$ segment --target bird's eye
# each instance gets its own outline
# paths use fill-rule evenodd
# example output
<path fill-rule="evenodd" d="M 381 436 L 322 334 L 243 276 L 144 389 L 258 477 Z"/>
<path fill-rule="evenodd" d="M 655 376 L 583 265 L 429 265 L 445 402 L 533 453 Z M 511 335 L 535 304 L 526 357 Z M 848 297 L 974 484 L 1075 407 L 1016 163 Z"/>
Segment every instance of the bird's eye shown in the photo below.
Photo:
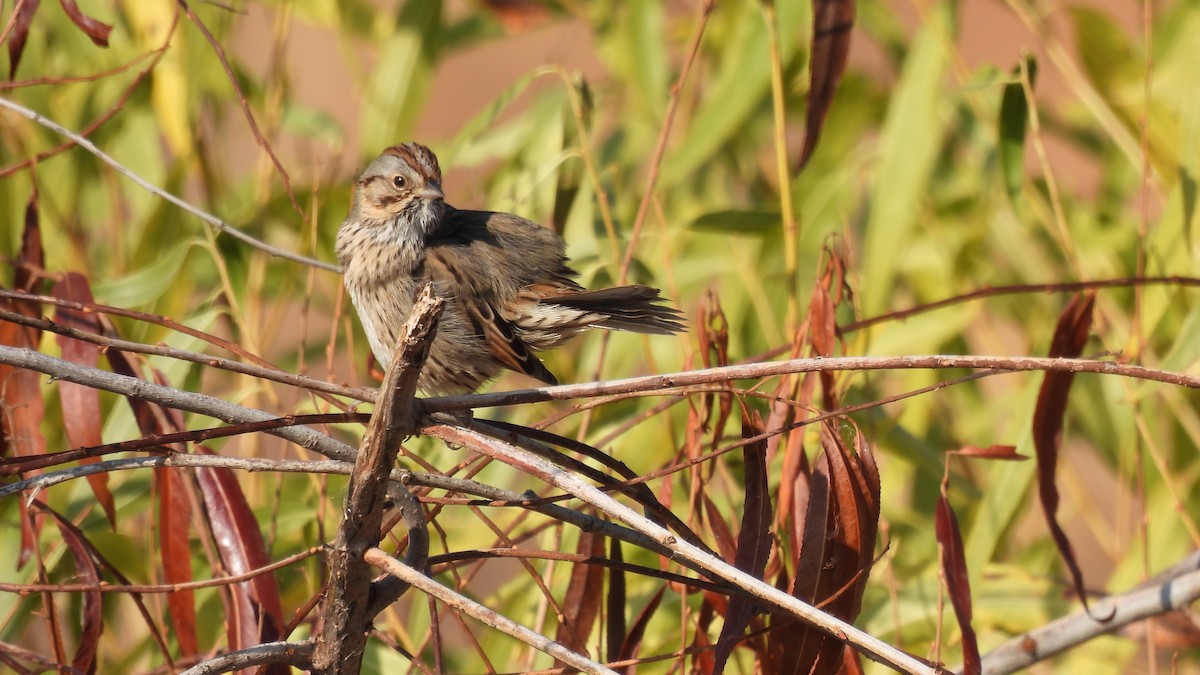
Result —
<path fill-rule="evenodd" d="M 396 188 L 400 188 L 404 187 L 407 182 L 403 175 L 395 175 L 392 180 L 393 184 Z"/>

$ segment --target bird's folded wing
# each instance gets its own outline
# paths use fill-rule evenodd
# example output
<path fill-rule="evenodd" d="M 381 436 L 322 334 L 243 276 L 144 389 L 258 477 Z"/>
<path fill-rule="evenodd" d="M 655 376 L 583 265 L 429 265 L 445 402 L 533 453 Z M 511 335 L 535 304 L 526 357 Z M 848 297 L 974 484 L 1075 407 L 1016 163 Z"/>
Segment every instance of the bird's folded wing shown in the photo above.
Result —
<path fill-rule="evenodd" d="M 513 325 L 499 315 L 491 305 L 485 302 L 464 302 L 464 308 L 472 325 L 483 337 L 491 354 L 508 369 L 525 374 L 551 385 L 558 385 L 557 379 L 544 365 L 527 344 L 516 335 Z"/>

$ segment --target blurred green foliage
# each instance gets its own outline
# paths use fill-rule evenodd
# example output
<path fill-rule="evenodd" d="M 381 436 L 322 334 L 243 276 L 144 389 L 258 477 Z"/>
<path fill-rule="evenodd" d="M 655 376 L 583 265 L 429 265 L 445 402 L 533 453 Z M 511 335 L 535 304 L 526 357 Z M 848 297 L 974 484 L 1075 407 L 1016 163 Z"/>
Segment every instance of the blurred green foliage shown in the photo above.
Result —
<path fill-rule="evenodd" d="M 635 247 L 628 280 L 659 285 L 692 315 L 708 291 L 716 292 L 729 322 L 733 359 L 748 359 L 791 342 L 788 299 L 806 302 L 830 241 L 848 248 L 853 307 L 841 307 L 842 320 L 910 307 L 986 286 L 1196 273 L 1197 179 L 1200 169 L 1200 11 L 1192 0 L 1154 3 L 1148 47 L 1139 29 L 1101 10 L 1015 2 L 1004 6 L 1032 57 L 1014 49 L 1008 61 L 970 66 L 960 46 L 960 21 L 972 2 L 862 3 L 853 49 L 877 56 L 852 60 L 810 165 L 796 176 L 776 176 L 765 14 L 755 0 L 720 2 L 711 14 L 659 167 L 652 156 L 698 16 L 688 2 L 555 2 L 534 31 L 586 25 L 602 77 L 588 77 L 549 62 L 518 79 L 453 135 L 427 139 L 447 168 L 473 177 L 448 191 L 561 228 L 585 286 L 615 283 L 628 246 Z M 165 41 L 177 7 L 166 0 L 133 0 L 90 8 L 115 27 L 109 49 L 97 49 L 49 2 L 37 15 L 16 80 L 39 80 L 0 93 L 78 131 L 117 104 L 121 107 L 88 138 L 139 175 L 277 246 L 329 261 L 354 171 L 386 145 L 411 138 L 429 110 L 456 104 L 430 98 L 443 64 L 510 39 L 500 18 L 479 2 L 268 1 L 232 4 L 267 18 L 247 30 L 247 15 L 196 1 L 194 10 L 225 48 L 247 106 L 288 169 L 299 213 L 253 137 L 214 49 L 187 17 L 180 17 L 165 53 L 123 104 L 119 99 Z M 100 302 L 165 315 L 232 340 L 290 370 L 364 383 L 366 347 L 334 275 L 274 259 L 221 235 L 126 180 L 80 148 L 74 148 L 0 179 L 0 256 L 16 255 L 25 205 L 36 182 L 48 270 L 83 272 Z M 1067 525 L 1094 587 L 1123 590 L 1197 546 L 1199 416 L 1194 392 L 1114 378 L 1079 377 L 1073 394 L 1059 476 Z M 1014 444 L 1031 456 L 1029 426 L 1040 377 L 1019 373 L 960 385 L 855 416 L 880 452 L 889 549 L 874 572 L 859 626 L 920 655 L 929 651 L 939 620 L 937 553 L 931 520 L 946 450 L 966 445 Z M 982 649 L 1069 611 L 1061 569 L 1030 491 L 1033 464 L 953 464 L 952 495 L 964 532 Z M 969 302 L 847 335 L 846 354 L 1044 354 L 1065 295 L 1028 293 Z M 1186 287 L 1101 291 L 1092 353 L 1118 353 L 1172 371 L 1196 370 L 1200 307 Z M 132 471 L 112 478 L 120 519 L 112 532 L 81 481 L 51 490 L 50 502 L 79 521 L 103 552 L 135 581 L 156 581 L 150 478 Z M 337 526 L 342 479 L 242 475 L 275 558 L 318 544 Z M 546 357 L 564 383 L 698 367 L 694 338 L 592 337 Z M 284 66 L 300 30 L 332 37 L 357 101 L 303 102 L 294 96 L 307 74 Z M 790 154 L 795 156 L 805 111 L 810 4 L 778 0 Z M 152 358 L 174 385 L 285 413 L 325 408 L 274 386 Z M 681 442 L 687 406 L 677 405 L 604 445 L 641 473 L 667 465 Z M 108 602 L 100 672 L 144 671 L 162 664 L 127 600 Z M 1054 671 L 1112 673 L 1143 670 L 1137 644 L 1107 637 L 1054 661 Z M 487 603 L 527 624 L 538 619 L 530 578 L 501 564 L 479 592 Z M 865 401 L 947 380 L 945 372 L 903 371 L 840 375 L 849 402 Z M 0 111 L 0 167 L 24 160 L 64 140 L 32 122 Z M 388 612 L 378 627 L 408 649 L 420 650 L 429 619 L 424 601 Z M 0 642 L 33 645 L 32 598 L 0 593 Z M 492 532 L 464 509 L 442 513 L 448 550 L 494 546 Z M 679 596 L 669 593 L 641 652 L 649 656 L 680 647 Z M 311 561 L 280 572 L 285 613 L 301 605 L 321 586 L 321 565 Z M 654 403 L 641 401 L 600 408 L 588 419 L 587 438 L 596 443 Z M 797 279 L 784 272 L 780 199 L 791 199 L 800 221 Z M 525 652 L 506 639 L 472 627 L 493 665 L 505 671 L 527 665 Z M 1026 104 L 1015 71 L 1025 57 L 1037 61 L 1037 123 L 1021 134 Z M 106 396 L 106 442 L 139 435 L 123 402 Z M 221 644 L 219 595 L 209 590 L 197 596 L 207 646 Z M 125 338 L 202 348 L 160 327 L 117 320 Z M 299 456 L 299 450 L 257 437 L 213 445 L 225 452 Z M 707 487 L 736 522 L 740 487 L 718 469 Z M 439 468 L 462 461 L 461 453 L 421 440 L 410 447 Z M 469 647 L 447 651 L 447 672 L 479 672 L 486 668 Z M 395 672 L 408 662 L 373 642 L 367 672 Z M 527 478 L 492 465 L 476 478 L 526 490 Z M 633 241 L 638 204 L 652 173 L 659 180 L 645 224 Z M 30 581 L 7 545 L 0 550 L 3 580 Z M 53 404 L 44 427 L 51 450 L 67 448 Z M 485 412 L 529 423 L 559 406 Z M 958 662 L 957 630 L 947 613 L 943 659 Z M 61 545 L 42 543 L 51 570 L 67 566 Z M 631 584 L 633 612 L 658 586 Z M 675 504 L 686 514 L 688 478 L 676 477 Z M 571 437 L 585 424 L 577 414 L 553 429 Z M 528 543 L 555 549 L 558 532 L 547 530 Z M 10 499 L 0 509 L 8 533 L 17 514 Z M 251 42 L 284 60 L 248 58 Z M 210 573 L 196 543 L 196 578 Z M 348 106 L 352 122 L 344 126 L 332 109 Z M 631 552 L 632 561 L 657 566 L 653 556 Z M 488 512 L 504 527 L 519 516 Z M 348 426 L 334 432 L 352 440 L 360 431 Z M 669 661 L 642 672 L 668 672 Z"/>

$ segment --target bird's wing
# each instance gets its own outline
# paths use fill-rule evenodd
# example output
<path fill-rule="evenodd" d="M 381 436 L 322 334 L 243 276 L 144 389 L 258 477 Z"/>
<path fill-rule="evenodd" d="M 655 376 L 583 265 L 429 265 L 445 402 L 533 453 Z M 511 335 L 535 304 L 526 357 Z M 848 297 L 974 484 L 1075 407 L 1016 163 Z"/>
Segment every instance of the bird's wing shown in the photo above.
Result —
<path fill-rule="evenodd" d="M 465 307 L 468 319 L 476 330 L 484 337 L 490 353 L 508 369 L 528 375 L 550 385 L 558 385 L 556 377 L 546 368 L 527 343 L 517 336 L 512 323 L 500 316 L 489 303 L 467 303 Z"/>
<path fill-rule="evenodd" d="M 557 379 L 542 363 L 533 352 L 532 348 L 517 335 L 512 323 L 503 317 L 494 306 L 495 298 L 483 293 L 478 285 L 471 285 L 466 282 L 463 272 L 448 251 L 435 247 L 427 250 L 424 267 L 424 276 L 449 290 L 450 300 L 458 304 L 464 317 L 471 325 L 474 332 L 484 340 L 489 351 L 505 368 L 528 375 L 551 385 L 558 384 Z"/>

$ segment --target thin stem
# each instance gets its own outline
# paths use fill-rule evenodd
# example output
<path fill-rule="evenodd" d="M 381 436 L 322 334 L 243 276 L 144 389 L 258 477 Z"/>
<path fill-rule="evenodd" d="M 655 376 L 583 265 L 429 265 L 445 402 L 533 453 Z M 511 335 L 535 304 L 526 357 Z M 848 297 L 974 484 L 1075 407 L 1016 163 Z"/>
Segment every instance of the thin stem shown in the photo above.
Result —
<path fill-rule="evenodd" d="M 0 96 L 0 107 L 5 108 L 72 140 L 76 144 L 83 148 L 144 189 L 198 218 L 212 227 L 270 255 L 335 273 L 340 271 L 340 267 L 335 264 L 314 259 L 270 245 L 245 233 L 215 216 L 152 184 L 101 150 L 88 139 L 62 126 L 39 113 Z"/>

